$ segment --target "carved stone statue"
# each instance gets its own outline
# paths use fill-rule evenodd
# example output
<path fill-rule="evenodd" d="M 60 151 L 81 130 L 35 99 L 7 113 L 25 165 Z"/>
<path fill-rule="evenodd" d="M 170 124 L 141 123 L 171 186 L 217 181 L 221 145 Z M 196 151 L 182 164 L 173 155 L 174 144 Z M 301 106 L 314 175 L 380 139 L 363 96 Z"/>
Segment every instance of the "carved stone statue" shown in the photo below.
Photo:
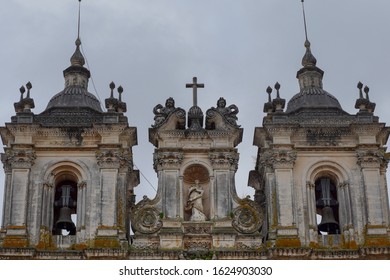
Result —
<path fill-rule="evenodd" d="M 225 99 L 221 97 L 217 102 L 217 106 L 216 110 L 221 113 L 221 115 L 225 116 L 229 123 L 236 125 L 237 117 L 237 115 L 239 111 L 237 106 L 235 105 L 234 104 L 227 107 L 226 106 L 226 101 Z"/>
<path fill-rule="evenodd" d="M 164 107 L 160 104 L 159 104 L 154 107 L 153 112 L 155 114 L 154 121 L 155 119 L 155 124 L 152 126 L 154 127 L 158 126 L 164 122 L 165 120 L 169 115 L 171 113 L 175 110 L 175 103 L 174 99 L 170 97 L 166 100 L 165 107 Z"/>
<path fill-rule="evenodd" d="M 154 107 L 153 112 L 155 115 L 154 119 L 155 123 L 152 126 L 152 128 L 157 128 L 161 127 L 164 123 L 170 122 L 169 120 L 172 116 L 174 120 L 175 121 L 171 121 L 171 126 L 173 127 L 169 129 L 185 129 L 186 113 L 182 108 L 176 108 L 174 99 L 170 97 L 166 100 L 165 107 L 163 105 L 159 104 Z"/>
<path fill-rule="evenodd" d="M 206 128 L 212 129 L 215 128 L 215 113 L 217 112 L 222 116 L 225 121 L 231 125 L 238 127 L 237 122 L 237 115 L 239 111 L 237 106 L 233 104 L 227 107 L 226 106 L 226 101 L 222 96 L 217 102 L 217 108 L 213 107 L 209 109 L 206 113 L 207 117 L 206 118 Z"/>
<path fill-rule="evenodd" d="M 192 211 L 190 219 L 190 221 L 205 221 L 206 217 L 203 211 L 203 204 L 202 200 L 204 191 L 200 185 L 199 184 L 199 180 L 195 180 L 195 184 L 190 187 L 188 197 L 187 204 L 185 208 L 188 212 L 190 210 Z"/>

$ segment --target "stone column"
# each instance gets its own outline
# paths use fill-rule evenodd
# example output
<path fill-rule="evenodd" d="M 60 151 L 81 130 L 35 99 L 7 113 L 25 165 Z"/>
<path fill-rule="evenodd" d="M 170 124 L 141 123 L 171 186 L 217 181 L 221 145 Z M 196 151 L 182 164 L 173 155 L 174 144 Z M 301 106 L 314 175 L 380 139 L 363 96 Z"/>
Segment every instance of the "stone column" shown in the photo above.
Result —
<path fill-rule="evenodd" d="M 237 169 L 238 165 L 239 155 L 235 149 L 214 149 L 209 152 L 209 159 L 211 163 L 214 174 L 213 179 L 211 182 L 212 189 L 211 190 L 212 198 L 211 203 L 213 204 L 210 210 L 213 212 L 213 216 L 210 218 L 224 218 L 228 216 L 233 210 L 233 205 L 232 204 L 235 193 L 234 184 L 234 175 Z"/>
<path fill-rule="evenodd" d="M 307 184 L 306 185 L 307 206 L 308 216 L 308 227 L 306 230 L 308 229 L 309 233 L 309 244 L 313 245 L 318 244 L 318 232 L 316 214 L 316 210 L 315 189 L 315 184 L 309 181 L 305 183 Z"/>
<path fill-rule="evenodd" d="M 100 218 L 100 222 L 97 229 L 97 236 L 95 242 L 95 247 L 119 247 L 118 231 L 116 222 L 117 218 L 117 198 L 118 170 L 120 166 L 119 152 L 117 149 L 101 148 L 96 154 L 97 161 L 100 168 L 100 201 L 91 201 L 92 205 L 95 203 L 101 207 L 97 207 L 98 215 Z"/>
<path fill-rule="evenodd" d="M 366 235 L 365 246 L 386 246 L 390 245 L 387 235 L 387 230 L 388 206 L 384 204 L 388 201 L 383 197 L 384 193 L 383 190 L 384 186 L 382 186 L 383 182 L 381 175 L 381 166 L 385 160 L 383 152 L 379 150 L 359 150 L 357 153 L 358 163 L 361 169 L 363 179 L 366 208 L 366 222 L 367 220 L 366 229 Z"/>
<path fill-rule="evenodd" d="M 6 236 L 2 246 L 6 247 L 27 247 L 29 242 L 27 234 L 27 218 L 29 203 L 28 194 L 28 190 L 30 182 L 30 171 L 36 157 L 35 151 L 27 149 L 13 149 L 11 150 L 7 149 L 5 154 L 3 157 L 3 161 L 7 167 L 11 169 L 11 175 L 6 177 L 6 186 L 7 190 L 6 192 L 5 211 L 7 223 L 6 225 Z"/>
<path fill-rule="evenodd" d="M 275 176 L 276 205 L 277 217 L 276 246 L 287 247 L 298 247 L 301 245 L 296 224 L 296 219 L 295 214 L 297 205 L 295 201 L 294 187 L 293 168 L 297 156 L 295 151 L 288 149 L 275 149 L 273 150 L 267 151 L 267 160 L 272 166 Z"/>
<path fill-rule="evenodd" d="M 165 218 L 169 218 L 174 219 L 179 217 L 183 219 L 183 191 L 183 182 L 182 177 L 180 180 L 179 172 L 181 164 L 183 160 L 183 153 L 180 151 L 167 151 L 161 150 L 155 152 L 154 157 L 154 167 L 158 175 L 159 188 L 161 188 L 161 210 Z"/>

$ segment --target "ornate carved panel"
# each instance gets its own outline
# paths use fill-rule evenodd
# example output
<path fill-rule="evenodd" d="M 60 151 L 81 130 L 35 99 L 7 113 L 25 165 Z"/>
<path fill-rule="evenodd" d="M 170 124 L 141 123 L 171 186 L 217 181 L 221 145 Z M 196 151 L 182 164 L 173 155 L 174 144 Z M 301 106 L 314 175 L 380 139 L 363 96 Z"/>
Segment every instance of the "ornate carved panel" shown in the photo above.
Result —
<path fill-rule="evenodd" d="M 6 149 L 5 153 L 1 155 L 1 159 L 3 163 L 6 170 L 8 169 L 17 168 L 31 168 L 31 167 L 34 163 L 36 158 L 36 154 L 35 151 L 31 150 L 14 150 Z"/>
<path fill-rule="evenodd" d="M 119 150 L 102 149 L 97 151 L 96 152 L 96 157 L 98 165 L 102 168 L 128 168 L 133 169 L 132 153 L 128 150 L 121 149 Z"/>
<path fill-rule="evenodd" d="M 357 153 L 357 163 L 363 168 L 372 167 L 376 168 L 381 167 L 387 167 L 388 161 L 385 157 L 385 155 L 384 151 L 380 150 L 358 150 Z"/>
<path fill-rule="evenodd" d="M 230 169 L 237 170 L 238 166 L 239 156 L 237 152 L 235 151 L 228 151 L 230 150 L 224 151 L 219 151 L 215 150 L 209 152 L 209 158 L 213 166 L 213 168 L 224 169 Z"/>
<path fill-rule="evenodd" d="M 153 164 L 155 171 L 160 170 L 173 168 L 178 169 L 180 166 L 183 160 L 183 152 L 169 151 L 160 151 L 154 153 Z"/>
<path fill-rule="evenodd" d="M 274 168 L 292 168 L 294 164 L 297 157 L 297 155 L 296 151 L 290 150 L 267 150 L 264 152 L 260 153 L 259 157 L 259 161 L 260 165 L 266 166 Z"/>

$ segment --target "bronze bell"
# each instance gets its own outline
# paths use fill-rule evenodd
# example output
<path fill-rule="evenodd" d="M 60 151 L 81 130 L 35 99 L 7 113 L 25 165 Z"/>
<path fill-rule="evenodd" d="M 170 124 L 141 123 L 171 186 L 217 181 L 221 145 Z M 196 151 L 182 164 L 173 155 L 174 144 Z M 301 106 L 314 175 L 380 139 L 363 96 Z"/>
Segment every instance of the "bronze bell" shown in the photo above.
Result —
<path fill-rule="evenodd" d="M 71 215 L 73 211 L 72 208 L 75 208 L 77 204 L 70 196 L 72 186 L 68 185 L 63 185 L 61 188 L 61 198 L 55 201 L 54 205 L 59 211 L 58 219 L 56 222 L 53 230 L 54 234 L 61 234 L 61 231 L 64 230 L 69 231 L 69 235 L 76 235 L 76 227 L 71 218 Z"/>
<path fill-rule="evenodd" d="M 75 230 L 76 229 L 75 225 L 71 219 L 71 208 L 67 207 L 63 207 L 61 208 L 60 209 L 59 218 L 56 223 L 56 228 L 59 229 L 63 229 L 69 231 L 71 235 Z"/>
<path fill-rule="evenodd" d="M 327 232 L 329 234 L 339 234 L 339 225 L 337 221 L 336 221 L 334 217 L 333 210 L 330 206 L 325 206 L 322 210 L 322 217 L 321 222 L 318 226 L 318 230 L 323 232 Z"/>

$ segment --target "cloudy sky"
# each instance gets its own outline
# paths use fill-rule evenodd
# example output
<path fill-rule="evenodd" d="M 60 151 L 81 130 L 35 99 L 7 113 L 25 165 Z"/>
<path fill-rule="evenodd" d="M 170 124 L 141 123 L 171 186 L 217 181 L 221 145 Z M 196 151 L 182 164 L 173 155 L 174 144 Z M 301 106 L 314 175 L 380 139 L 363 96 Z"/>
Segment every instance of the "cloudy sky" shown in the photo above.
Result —
<path fill-rule="evenodd" d="M 239 196 L 253 194 L 252 188 L 247 187 L 248 172 L 253 169 L 257 148 L 252 146 L 254 127 L 262 125 L 263 105 L 266 100 L 265 88 L 277 81 L 281 84 L 281 96 L 288 100 L 299 91 L 295 73 L 301 66 L 301 59 L 304 53 L 304 33 L 301 0 L 81 0 L 81 36 L 83 51 L 93 78 L 94 86 L 90 80 L 89 90 L 103 101 L 109 94 L 109 82 L 124 86 L 124 98 L 127 103 L 129 124 L 138 128 L 138 145 L 134 149 L 134 161 L 145 177 L 135 191 L 139 200 L 145 193 L 153 197 L 154 191 L 147 180 L 156 188 L 157 178 L 152 166 L 153 145 L 148 142 L 148 129 L 153 122 L 152 107 L 173 96 L 177 106 L 188 110 L 192 104 L 191 90 L 184 87 L 196 75 L 199 82 L 205 83 L 205 89 L 199 90 L 198 105 L 205 111 L 215 105 L 219 97 L 224 96 L 229 104 L 236 104 L 239 108 L 239 123 L 244 129 L 243 143 L 238 146 L 241 157 L 236 179 Z M 369 86 L 371 100 L 377 104 L 375 112 L 382 122 L 390 123 L 389 67 L 390 63 L 390 0 L 305 0 L 309 37 L 318 66 L 325 71 L 324 89 L 336 96 L 346 111 L 355 115 L 354 103 L 358 95 L 356 84 L 360 81 Z M 43 111 L 51 97 L 63 89 L 64 85 L 62 71 L 70 65 L 69 60 L 75 48 L 74 42 L 77 36 L 78 0 L 10 0 L 3 2 L 0 11 L 0 32 L 2 40 L 0 50 L 1 95 L 0 126 L 4 125 L 14 113 L 13 103 L 19 99 L 19 87 L 31 81 L 36 114 Z M 0 183 L 0 204 L 2 203 L 3 187 Z M 4 173 L 0 171 L 0 181 L 4 183 Z"/>

